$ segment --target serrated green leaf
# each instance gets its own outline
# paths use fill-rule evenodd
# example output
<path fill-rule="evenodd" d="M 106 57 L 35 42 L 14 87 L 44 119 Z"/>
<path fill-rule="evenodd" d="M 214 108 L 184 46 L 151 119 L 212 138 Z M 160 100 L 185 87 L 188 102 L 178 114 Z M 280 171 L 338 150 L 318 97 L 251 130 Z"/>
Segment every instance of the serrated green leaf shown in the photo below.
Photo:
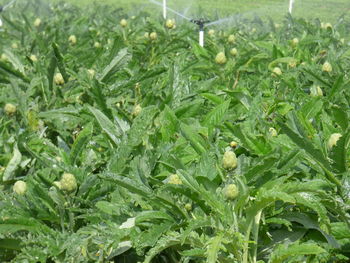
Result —
<path fill-rule="evenodd" d="M 223 103 L 219 105 L 212 110 L 204 117 L 203 124 L 208 127 L 214 127 L 221 123 L 222 123 L 223 120 L 228 109 L 230 105 L 230 100 L 228 100 Z"/>
<path fill-rule="evenodd" d="M 20 151 L 18 149 L 17 144 L 15 144 L 13 150 L 13 154 L 11 159 L 7 165 L 2 177 L 3 181 L 13 180 L 11 179 L 13 179 L 15 175 L 15 171 L 16 171 L 20 164 L 22 159 L 22 155 Z"/>
<path fill-rule="evenodd" d="M 94 116 L 96 120 L 99 124 L 101 128 L 108 136 L 114 144 L 118 145 L 120 141 L 119 137 L 122 133 L 122 132 L 113 122 L 109 120 L 107 116 L 105 115 L 99 110 L 91 106 L 88 107 L 88 108 Z"/>
<path fill-rule="evenodd" d="M 218 258 L 218 255 L 220 251 L 221 247 L 221 243 L 223 239 L 223 234 L 220 234 L 216 236 L 209 239 L 207 246 L 206 254 L 207 258 L 206 262 L 209 263 L 216 263 Z"/>
<path fill-rule="evenodd" d="M 270 263 L 281 263 L 285 262 L 286 259 L 292 256 L 303 255 L 315 255 L 327 252 L 322 248 L 315 244 L 309 244 L 305 243 L 299 244 L 295 243 L 297 244 L 285 245 L 281 245 L 276 248 L 273 252 L 271 256 Z"/>
<path fill-rule="evenodd" d="M 75 164 L 80 154 L 84 149 L 90 140 L 93 132 L 93 127 L 92 123 L 88 123 L 85 128 L 81 131 L 76 139 L 73 144 L 70 153 L 70 158 L 71 164 Z"/>
<path fill-rule="evenodd" d="M 130 61 L 132 56 L 131 55 L 128 51 L 127 48 L 123 48 L 125 49 L 120 50 L 116 56 L 113 59 L 108 66 L 105 67 L 105 68 L 100 75 L 98 79 L 102 82 L 107 82 L 109 78 L 119 70 L 125 66 Z"/>

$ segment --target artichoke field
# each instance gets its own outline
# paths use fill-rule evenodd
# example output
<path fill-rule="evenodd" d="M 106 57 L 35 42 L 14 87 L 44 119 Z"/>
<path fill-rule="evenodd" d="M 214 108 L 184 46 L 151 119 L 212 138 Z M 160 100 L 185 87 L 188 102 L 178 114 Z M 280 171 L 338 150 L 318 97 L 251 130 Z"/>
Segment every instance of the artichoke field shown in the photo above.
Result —
<path fill-rule="evenodd" d="M 350 107 L 350 22 L 342 17 L 336 25 L 325 21 L 296 19 L 287 15 L 282 22 L 243 18 L 224 27 L 206 28 L 205 47 L 198 46 L 197 26 L 174 17 L 167 21 L 143 11 L 131 15 L 119 8 L 99 4 L 83 9 L 63 3 L 50 5 L 39 1 L 27 1 L 16 4 L 0 14 L 3 23 L 0 32 L 0 262 L 154 262 L 158 263 L 193 262 L 221 263 L 350 262 L 350 127 L 349 123 Z"/>

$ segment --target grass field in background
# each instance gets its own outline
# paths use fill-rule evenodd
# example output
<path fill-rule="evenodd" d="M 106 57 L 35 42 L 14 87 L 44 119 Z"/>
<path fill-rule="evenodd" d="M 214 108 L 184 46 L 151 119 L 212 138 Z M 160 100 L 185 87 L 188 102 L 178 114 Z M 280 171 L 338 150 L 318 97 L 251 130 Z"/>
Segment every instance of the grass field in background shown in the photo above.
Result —
<path fill-rule="evenodd" d="M 277 19 L 281 19 L 288 11 L 289 0 L 209 0 L 168 0 L 168 6 L 180 12 L 187 12 L 187 15 L 191 16 L 195 16 L 199 14 L 205 15 L 208 17 L 222 17 L 230 15 L 238 14 L 257 15 L 261 17 L 266 17 L 268 16 Z M 350 0 L 295 0 L 294 11 L 294 15 L 298 17 L 319 18 L 325 21 L 335 22 L 339 17 L 345 13 L 348 18 L 350 15 Z M 161 13 L 161 8 L 151 3 L 147 0 L 105 0 L 104 3 L 125 8 L 131 13 L 135 13 L 139 10 L 146 10 L 157 13 Z M 95 2 L 91 0 L 65 0 L 75 4 L 92 4 Z M 162 2 L 162 0 L 158 0 L 158 2 Z"/>

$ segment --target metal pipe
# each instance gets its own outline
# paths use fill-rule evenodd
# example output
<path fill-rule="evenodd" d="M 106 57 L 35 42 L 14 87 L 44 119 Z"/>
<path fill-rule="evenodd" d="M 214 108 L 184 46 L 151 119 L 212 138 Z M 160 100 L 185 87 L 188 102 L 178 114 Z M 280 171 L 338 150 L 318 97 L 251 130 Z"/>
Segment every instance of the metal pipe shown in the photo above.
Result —
<path fill-rule="evenodd" d="M 166 0 L 163 0 L 163 16 L 165 20 L 167 17 L 167 4 Z"/>
<path fill-rule="evenodd" d="M 289 13 L 292 14 L 293 4 L 294 4 L 294 0 L 290 0 L 289 3 Z"/>
<path fill-rule="evenodd" d="M 204 47 L 204 30 L 201 29 L 199 32 L 199 45 L 202 47 Z"/>

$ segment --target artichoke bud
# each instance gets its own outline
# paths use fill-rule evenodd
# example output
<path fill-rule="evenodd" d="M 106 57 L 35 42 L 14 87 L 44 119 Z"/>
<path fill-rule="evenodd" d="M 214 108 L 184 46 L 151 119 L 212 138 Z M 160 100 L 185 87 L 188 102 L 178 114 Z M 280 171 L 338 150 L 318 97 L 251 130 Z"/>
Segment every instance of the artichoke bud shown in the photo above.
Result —
<path fill-rule="evenodd" d="M 215 60 L 215 61 L 217 64 L 221 64 L 221 65 L 226 63 L 227 61 L 227 59 L 224 52 L 219 52 L 216 57 Z"/>
<path fill-rule="evenodd" d="M 331 135 L 328 141 L 327 145 L 329 150 L 335 146 L 336 146 L 337 143 L 340 138 L 341 136 L 342 138 L 342 134 L 338 133 L 335 133 Z"/>
<path fill-rule="evenodd" d="M 128 26 L 126 25 L 128 24 L 126 19 L 122 19 L 120 22 L 120 26 L 124 27 Z"/>
<path fill-rule="evenodd" d="M 327 60 L 322 66 L 322 71 L 330 73 L 331 71 L 332 73 L 332 66 Z"/>
<path fill-rule="evenodd" d="M 157 38 L 158 37 L 156 32 L 153 32 L 149 34 L 149 38 L 153 41 L 155 41 Z"/>
<path fill-rule="evenodd" d="M 232 151 L 226 151 L 223 157 L 223 168 L 229 170 L 235 169 L 237 166 L 237 161 L 236 154 Z"/>
<path fill-rule="evenodd" d="M 192 209 L 192 207 L 191 203 L 187 203 L 185 204 L 185 208 L 189 213 Z"/>
<path fill-rule="evenodd" d="M 61 73 L 56 73 L 54 77 L 55 84 L 58 85 L 63 85 L 65 82 L 63 77 Z"/>
<path fill-rule="evenodd" d="M 14 184 L 13 189 L 14 192 L 19 195 L 23 195 L 25 194 L 27 190 L 27 186 L 26 182 L 19 180 L 21 181 L 18 181 Z"/>
<path fill-rule="evenodd" d="M 275 67 L 273 70 L 273 74 L 277 76 L 278 76 L 282 75 L 282 71 L 279 67 Z"/>
<path fill-rule="evenodd" d="M 69 41 L 71 45 L 75 45 L 77 43 L 77 39 L 75 35 L 71 35 L 70 37 L 69 35 L 68 41 Z"/>
<path fill-rule="evenodd" d="M 16 112 L 16 106 L 14 104 L 8 103 L 7 103 L 4 108 L 5 113 L 10 116 L 15 114 Z"/>
<path fill-rule="evenodd" d="M 239 192 L 238 187 L 234 184 L 231 184 L 227 185 L 224 189 L 224 195 L 226 199 L 230 200 L 234 200 L 239 194 Z"/>
<path fill-rule="evenodd" d="M 171 174 L 168 178 L 168 183 L 170 184 L 174 184 L 178 185 L 182 184 L 182 181 L 180 177 L 176 174 Z"/>
<path fill-rule="evenodd" d="M 230 44 L 234 44 L 236 39 L 234 35 L 232 33 L 230 36 L 229 34 L 228 41 Z"/>
<path fill-rule="evenodd" d="M 61 187 L 60 189 L 64 191 L 70 192 L 74 191 L 77 187 L 77 184 L 76 179 L 74 175 L 69 173 L 64 173 L 60 181 Z"/>

